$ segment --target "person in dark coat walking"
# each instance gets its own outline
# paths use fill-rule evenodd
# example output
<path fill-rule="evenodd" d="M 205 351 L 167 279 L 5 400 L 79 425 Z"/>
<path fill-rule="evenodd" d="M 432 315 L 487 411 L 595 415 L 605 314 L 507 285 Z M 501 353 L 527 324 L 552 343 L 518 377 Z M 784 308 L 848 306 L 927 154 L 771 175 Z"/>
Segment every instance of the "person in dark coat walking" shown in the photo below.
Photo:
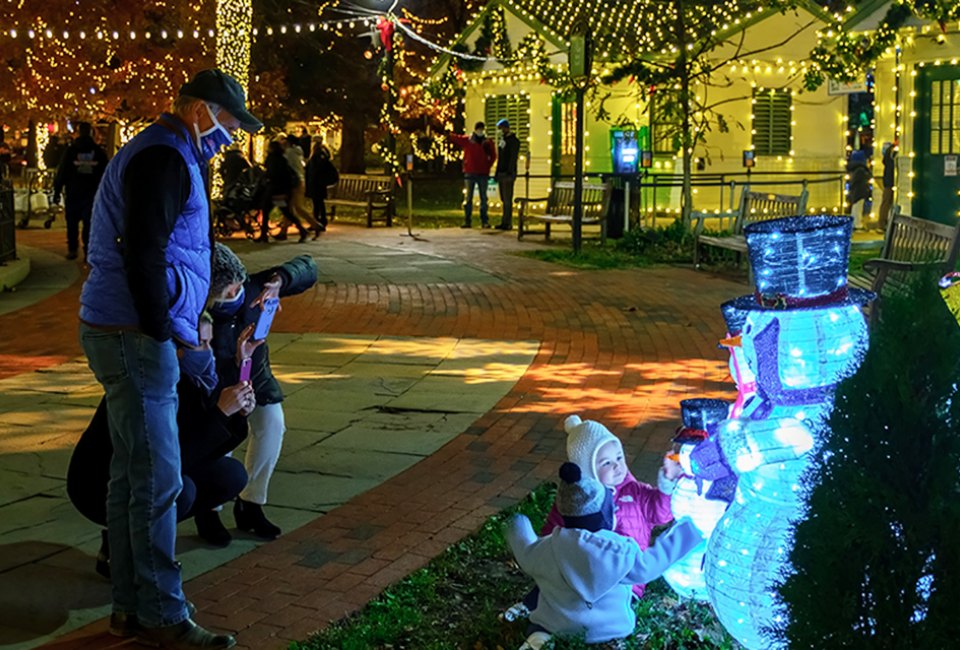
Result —
<path fill-rule="evenodd" d="M 317 283 L 317 268 L 312 256 L 301 255 L 279 266 L 248 276 L 242 262 L 226 246 L 217 243 L 213 264 L 214 269 L 227 269 L 230 280 L 210 291 L 215 300 L 210 309 L 214 322 L 213 347 L 217 365 L 217 373 L 222 385 L 230 385 L 240 378 L 236 359 L 237 337 L 259 318 L 264 300 L 300 294 Z M 234 511 L 237 527 L 266 539 L 273 539 L 280 535 L 281 529 L 268 520 L 261 507 L 266 504 L 269 482 L 280 454 L 285 426 L 282 404 L 283 393 L 271 370 L 268 345 L 264 343 L 253 351 L 250 377 L 256 398 L 257 407 L 249 417 L 249 438 L 245 461 L 249 482 L 236 501 Z"/>
<path fill-rule="evenodd" d="M 893 206 L 896 159 L 896 149 L 892 142 L 885 142 L 882 148 L 883 176 L 882 180 L 883 182 L 881 203 L 878 215 L 879 221 L 879 227 L 882 233 L 886 231 L 891 210 Z"/>
<path fill-rule="evenodd" d="M 276 240 L 285 240 L 287 236 L 287 228 L 291 223 L 296 226 L 300 234 L 300 242 L 306 241 L 307 231 L 301 223 L 294 217 L 291 207 L 291 198 L 297 179 L 285 156 L 283 145 L 277 140 L 270 142 L 268 149 L 268 153 L 264 163 L 265 169 L 266 189 L 262 211 L 262 218 L 261 235 L 257 241 L 265 242 L 269 241 L 269 215 L 274 207 L 278 208 L 283 216 L 281 233 L 276 236 Z"/>
<path fill-rule="evenodd" d="M 90 224 L 95 195 L 102 179 L 108 161 L 106 151 L 93 140 L 91 124 L 83 122 L 78 127 L 79 134 L 63 155 L 57 170 L 54 181 L 54 203 L 59 203 L 62 193 L 66 190 L 65 215 L 67 228 L 68 260 L 77 259 L 79 242 L 82 239 L 85 257 L 89 240 Z"/>
<path fill-rule="evenodd" d="M 60 164 L 67 148 L 61 141 L 58 135 L 49 135 L 49 139 L 43 151 L 42 157 L 44 164 L 47 169 L 56 170 Z"/>
<path fill-rule="evenodd" d="M 851 214 L 854 219 L 854 228 L 859 230 L 862 226 L 862 217 L 866 202 L 872 195 L 870 184 L 872 176 L 867 166 L 867 157 L 865 152 L 860 149 L 851 153 L 847 169 L 849 177 L 848 202 L 851 207 Z"/>
<path fill-rule="evenodd" d="M 251 165 L 237 145 L 232 145 L 225 149 L 219 169 L 225 192 L 240 180 L 247 171 L 251 169 Z"/>
<path fill-rule="evenodd" d="M 314 218 L 319 224 L 321 231 L 326 231 L 327 217 L 325 203 L 327 196 L 327 188 L 339 182 L 339 174 L 331 159 L 330 151 L 323 145 L 322 138 L 318 137 L 312 149 L 312 153 L 306 167 L 306 196 L 312 200 Z"/>
<path fill-rule="evenodd" d="M 518 161 L 521 145 L 518 137 L 511 131 L 509 122 L 505 119 L 501 119 L 496 123 L 501 135 L 498 144 L 497 164 L 495 174 L 503 207 L 502 221 L 495 228 L 502 230 L 512 230 L 512 207 L 515 182 L 518 174 Z"/>

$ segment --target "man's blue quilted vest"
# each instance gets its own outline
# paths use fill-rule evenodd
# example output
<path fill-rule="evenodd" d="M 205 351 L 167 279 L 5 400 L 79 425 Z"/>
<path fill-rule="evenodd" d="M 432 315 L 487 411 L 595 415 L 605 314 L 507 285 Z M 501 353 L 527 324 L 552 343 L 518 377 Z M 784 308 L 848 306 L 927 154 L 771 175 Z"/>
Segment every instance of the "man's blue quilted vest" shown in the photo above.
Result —
<path fill-rule="evenodd" d="M 186 126 L 172 115 L 164 115 L 159 122 L 147 127 L 126 144 L 108 164 L 94 202 L 87 259 L 91 271 L 82 289 L 80 319 L 95 326 L 138 327 L 139 321 L 126 278 L 123 255 L 125 222 L 123 183 L 125 169 L 134 155 L 147 147 L 163 145 L 176 149 L 184 159 L 190 176 L 191 190 L 182 213 L 177 219 L 166 249 L 166 277 L 170 301 L 169 308 L 173 334 L 177 339 L 192 345 L 198 344 L 198 321 L 207 299 L 210 286 L 211 262 L 211 232 L 208 201 L 204 176 L 206 163 Z"/>

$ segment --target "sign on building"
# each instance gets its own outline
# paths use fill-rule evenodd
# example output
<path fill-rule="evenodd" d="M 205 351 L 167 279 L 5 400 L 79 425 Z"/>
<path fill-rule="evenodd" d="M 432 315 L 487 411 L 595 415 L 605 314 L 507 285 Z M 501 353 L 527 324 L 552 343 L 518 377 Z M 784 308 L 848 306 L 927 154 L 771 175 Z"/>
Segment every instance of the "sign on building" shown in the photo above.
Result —
<path fill-rule="evenodd" d="M 841 95 L 858 93 L 867 91 L 867 84 L 865 80 L 850 82 L 842 82 L 832 79 L 828 79 L 828 95 Z"/>

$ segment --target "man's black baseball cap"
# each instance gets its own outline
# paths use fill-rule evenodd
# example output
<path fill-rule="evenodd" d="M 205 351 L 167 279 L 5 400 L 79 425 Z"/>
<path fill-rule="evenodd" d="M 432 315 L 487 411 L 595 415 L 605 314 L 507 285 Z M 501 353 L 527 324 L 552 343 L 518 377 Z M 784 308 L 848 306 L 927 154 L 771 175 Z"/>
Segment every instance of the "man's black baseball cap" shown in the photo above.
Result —
<path fill-rule="evenodd" d="M 244 91 L 240 84 L 231 76 L 217 69 L 208 69 L 199 72 L 188 82 L 180 88 L 179 95 L 192 97 L 216 104 L 227 111 L 238 120 L 245 131 L 255 133 L 263 127 L 262 123 L 246 110 L 246 99 Z"/>

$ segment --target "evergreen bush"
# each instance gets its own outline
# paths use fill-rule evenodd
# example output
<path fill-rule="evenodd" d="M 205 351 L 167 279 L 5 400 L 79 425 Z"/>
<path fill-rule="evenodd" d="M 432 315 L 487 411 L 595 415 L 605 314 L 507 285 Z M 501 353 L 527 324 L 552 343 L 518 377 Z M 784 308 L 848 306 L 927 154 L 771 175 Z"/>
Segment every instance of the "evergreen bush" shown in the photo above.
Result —
<path fill-rule="evenodd" d="M 871 346 L 859 371 L 839 385 L 834 408 L 817 455 L 822 459 L 805 478 L 806 517 L 795 528 L 795 544 L 790 556 L 792 569 L 779 586 L 785 614 L 783 625 L 770 633 L 789 648 L 946 649 L 960 644 L 960 368 L 960 329 L 938 293 L 935 278 L 922 278 L 906 294 L 885 296 L 879 324 L 871 336 Z"/>

